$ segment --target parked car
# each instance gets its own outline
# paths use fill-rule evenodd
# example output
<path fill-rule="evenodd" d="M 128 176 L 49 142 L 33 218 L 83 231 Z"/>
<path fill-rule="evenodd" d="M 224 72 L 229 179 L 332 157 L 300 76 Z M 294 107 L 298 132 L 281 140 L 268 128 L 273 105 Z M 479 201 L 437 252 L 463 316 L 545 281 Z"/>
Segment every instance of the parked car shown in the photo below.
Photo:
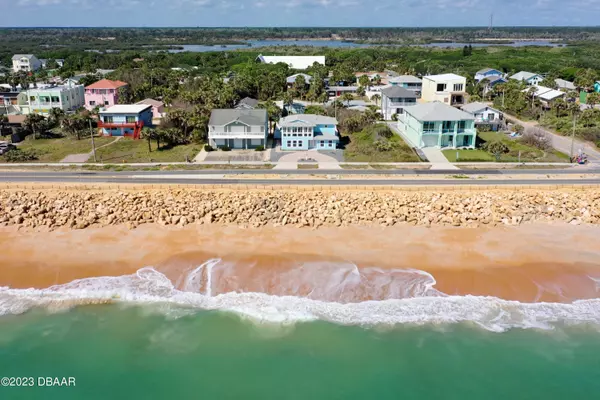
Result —
<path fill-rule="evenodd" d="M 16 149 L 16 146 L 10 143 L 6 142 L 0 142 L 0 155 L 2 155 L 11 150 Z"/>

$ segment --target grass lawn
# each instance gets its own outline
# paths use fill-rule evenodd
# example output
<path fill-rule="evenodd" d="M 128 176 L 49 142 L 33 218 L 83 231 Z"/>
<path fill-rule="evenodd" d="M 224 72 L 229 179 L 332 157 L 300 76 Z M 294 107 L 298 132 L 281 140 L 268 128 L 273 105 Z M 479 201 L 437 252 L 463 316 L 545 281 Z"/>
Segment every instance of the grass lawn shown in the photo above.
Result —
<path fill-rule="evenodd" d="M 510 149 L 509 153 L 501 155 L 500 162 L 569 162 L 569 156 L 556 150 L 552 150 L 546 152 L 534 147 L 523 144 L 516 138 L 511 138 L 506 134 L 498 132 L 478 132 L 478 147 L 486 142 L 495 141 L 501 141 Z M 496 161 L 495 157 L 491 154 L 479 149 L 473 150 L 458 150 L 458 162 L 489 161 Z M 450 162 L 456 162 L 457 150 L 450 150 L 443 150 L 443 153 Z"/>
<path fill-rule="evenodd" d="M 87 153 L 92 151 L 91 138 L 87 138 L 79 140 L 69 137 L 45 139 L 34 139 L 30 135 L 17 147 L 22 150 L 34 150 L 39 158 L 35 162 L 58 162 L 65 158 L 67 155 L 74 154 Z M 94 137 L 95 145 L 98 147 L 111 142 L 115 138 L 105 137 Z"/>
<path fill-rule="evenodd" d="M 98 150 L 97 157 L 98 162 L 111 163 L 133 163 L 156 162 L 186 162 L 186 155 L 190 161 L 203 149 L 201 144 L 180 145 L 172 147 L 161 147 L 157 151 L 156 142 L 151 143 L 151 153 L 148 148 L 148 142 L 145 140 L 134 140 L 130 138 L 124 138 L 111 145 Z M 88 161 L 93 163 L 93 160 Z"/>
<path fill-rule="evenodd" d="M 345 162 L 420 162 L 419 158 L 415 153 L 398 135 L 394 133 L 388 138 L 379 138 L 377 131 L 388 127 L 382 124 L 368 126 L 363 131 L 346 135 L 344 139 L 348 141 L 345 147 L 344 154 Z M 390 145 L 384 150 L 377 147 L 377 142 L 382 140 L 386 142 Z"/>

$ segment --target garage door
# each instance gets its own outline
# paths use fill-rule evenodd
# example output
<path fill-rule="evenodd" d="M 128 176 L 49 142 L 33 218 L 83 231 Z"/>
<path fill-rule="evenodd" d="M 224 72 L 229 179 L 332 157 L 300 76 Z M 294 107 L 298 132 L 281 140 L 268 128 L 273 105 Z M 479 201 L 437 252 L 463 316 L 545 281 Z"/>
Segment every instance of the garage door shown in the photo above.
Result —
<path fill-rule="evenodd" d="M 234 139 L 234 148 L 239 149 L 244 148 L 243 143 L 243 139 Z"/>
<path fill-rule="evenodd" d="M 251 143 L 253 146 L 257 146 L 262 145 L 262 139 L 253 139 L 252 138 Z"/>

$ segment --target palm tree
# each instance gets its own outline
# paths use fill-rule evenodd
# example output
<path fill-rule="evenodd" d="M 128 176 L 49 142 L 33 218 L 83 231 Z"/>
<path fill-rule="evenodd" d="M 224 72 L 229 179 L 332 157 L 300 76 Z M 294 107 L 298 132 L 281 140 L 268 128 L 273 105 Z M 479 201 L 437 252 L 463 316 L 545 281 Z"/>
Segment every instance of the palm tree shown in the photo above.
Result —
<path fill-rule="evenodd" d="M 354 97 L 351 93 L 347 92 L 346 92 L 342 94 L 340 98 L 341 100 L 346 102 L 346 106 L 349 106 L 350 102 L 351 101 L 355 98 Z"/>
<path fill-rule="evenodd" d="M 556 113 L 556 117 L 560 117 L 561 111 L 567 108 L 567 104 L 564 99 L 560 98 L 557 99 L 552 102 L 552 109 L 553 107 Z"/>
<path fill-rule="evenodd" d="M 38 134 L 45 130 L 46 126 L 46 120 L 44 116 L 37 114 L 28 114 L 23 124 L 25 128 L 32 132 L 34 140 Z"/>
<path fill-rule="evenodd" d="M 531 106 L 533 109 L 534 105 L 535 95 L 537 93 L 538 89 L 536 86 L 531 86 L 528 91 L 528 93 L 531 97 Z"/>
<path fill-rule="evenodd" d="M 290 92 L 286 92 L 283 96 L 283 101 L 284 109 L 286 109 L 293 104 L 293 97 Z"/>
<path fill-rule="evenodd" d="M 363 86 L 359 86 L 356 93 L 357 93 L 357 95 L 362 97 L 363 96 L 365 95 L 366 91 L 364 87 Z"/>
<path fill-rule="evenodd" d="M 53 108 L 49 110 L 49 121 L 52 127 L 53 126 L 59 126 L 61 122 L 63 117 L 65 116 L 65 112 L 61 108 L 55 107 L 53 107 Z"/>
<path fill-rule="evenodd" d="M 378 105 L 380 100 L 381 100 L 381 96 L 379 94 L 375 94 L 370 98 L 376 103 L 374 104 Z"/>

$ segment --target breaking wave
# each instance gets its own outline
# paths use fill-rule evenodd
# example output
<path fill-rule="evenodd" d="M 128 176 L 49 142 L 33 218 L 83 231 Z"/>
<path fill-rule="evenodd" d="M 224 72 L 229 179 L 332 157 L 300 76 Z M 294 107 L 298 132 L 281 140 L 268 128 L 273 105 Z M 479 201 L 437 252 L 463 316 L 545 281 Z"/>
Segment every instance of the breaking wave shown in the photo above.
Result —
<path fill-rule="evenodd" d="M 228 264 L 219 259 L 211 259 L 173 280 L 163 273 L 151 267 L 142 268 L 134 274 L 125 276 L 85 278 L 43 289 L 14 289 L 0 286 L 0 315 L 23 313 L 35 307 L 44 307 L 51 310 L 67 309 L 77 305 L 114 302 L 139 304 L 158 303 L 193 309 L 218 310 L 233 312 L 258 322 L 285 324 L 322 320 L 344 325 L 391 326 L 402 324 L 443 324 L 470 322 L 490 331 L 499 332 L 514 328 L 552 329 L 559 324 L 572 325 L 592 324 L 600 327 L 600 299 L 580 300 L 569 303 L 524 303 L 491 297 L 471 296 L 449 296 L 435 289 L 436 280 L 429 273 L 416 270 L 384 270 L 376 268 L 358 268 L 350 263 L 305 263 L 300 267 L 273 276 L 263 283 L 252 285 L 253 291 L 245 290 L 227 275 Z"/>

